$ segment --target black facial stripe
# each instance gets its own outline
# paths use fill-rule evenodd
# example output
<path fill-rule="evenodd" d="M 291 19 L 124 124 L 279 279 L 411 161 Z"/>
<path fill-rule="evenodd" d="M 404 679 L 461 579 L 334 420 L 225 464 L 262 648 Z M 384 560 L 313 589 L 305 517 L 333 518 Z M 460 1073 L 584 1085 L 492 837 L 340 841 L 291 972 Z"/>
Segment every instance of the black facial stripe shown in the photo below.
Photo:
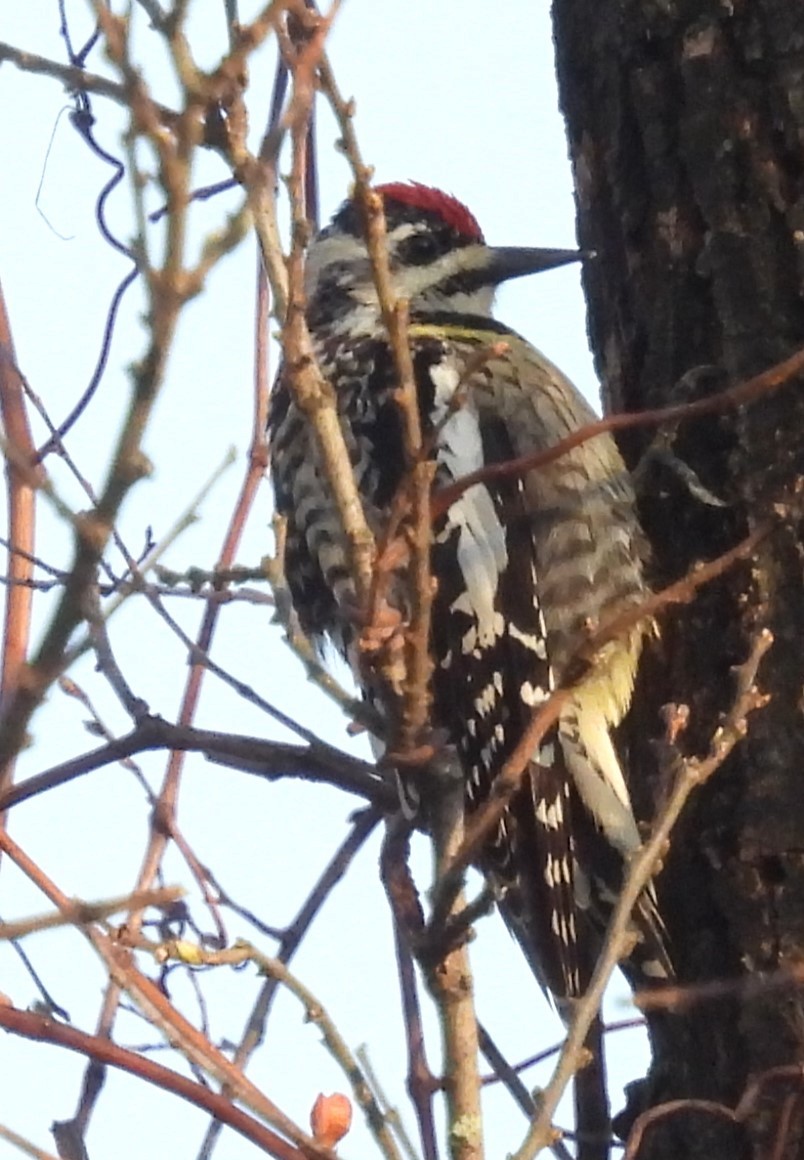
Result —
<path fill-rule="evenodd" d="M 445 296 L 450 297 L 461 294 L 471 294 L 483 288 L 488 288 L 496 285 L 496 279 L 492 278 L 487 269 L 481 267 L 474 269 L 464 270 L 449 276 L 435 286 L 433 289 Z"/>

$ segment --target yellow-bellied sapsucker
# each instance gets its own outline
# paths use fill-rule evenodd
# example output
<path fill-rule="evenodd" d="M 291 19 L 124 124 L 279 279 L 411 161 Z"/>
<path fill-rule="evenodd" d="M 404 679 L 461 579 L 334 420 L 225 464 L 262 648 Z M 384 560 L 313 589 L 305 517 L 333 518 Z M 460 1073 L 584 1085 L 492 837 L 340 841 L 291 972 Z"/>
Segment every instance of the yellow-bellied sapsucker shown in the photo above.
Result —
<path fill-rule="evenodd" d="M 465 780 L 467 809 L 474 810 L 486 800 L 497 772 L 522 737 L 536 707 L 548 698 L 589 629 L 613 610 L 640 604 L 647 593 L 642 566 L 642 540 L 627 472 L 611 436 L 602 433 L 538 470 L 473 484 L 455 499 L 434 525 L 430 567 L 437 585 L 432 621 L 432 723 L 455 747 Z M 596 418 L 574 386 L 532 346 L 490 315 L 495 288 L 504 281 L 577 259 L 572 251 L 488 247 L 473 215 L 458 200 L 435 189 L 412 183 L 383 186 L 388 252 L 395 293 L 410 303 L 410 340 L 422 427 L 437 465 L 436 486 L 451 484 L 477 469 L 548 448 Z M 534 753 L 522 785 L 482 854 L 481 867 L 497 890 L 501 908 L 539 980 L 559 1001 L 582 994 L 594 963 L 603 924 L 621 885 L 625 860 L 641 841 L 611 733 L 628 708 L 646 624 L 640 622 L 606 646 L 563 708 L 557 724 Z M 307 259 L 307 318 L 321 369 L 335 391 L 344 437 L 369 523 L 381 537 L 406 466 L 394 360 L 383 324 L 358 206 L 350 200 L 312 243 Z M 287 518 L 285 569 L 300 624 L 314 637 L 330 636 L 345 654 L 359 634 L 342 527 L 311 429 L 280 372 L 270 408 L 271 467 L 278 511 Z M 663 929 L 652 887 L 643 894 L 634 918 L 640 936 L 631 960 L 634 972 L 661 977 L 670 970 Z M 503 341 L 506 346 L 485 357 L 480 353 Z"/>

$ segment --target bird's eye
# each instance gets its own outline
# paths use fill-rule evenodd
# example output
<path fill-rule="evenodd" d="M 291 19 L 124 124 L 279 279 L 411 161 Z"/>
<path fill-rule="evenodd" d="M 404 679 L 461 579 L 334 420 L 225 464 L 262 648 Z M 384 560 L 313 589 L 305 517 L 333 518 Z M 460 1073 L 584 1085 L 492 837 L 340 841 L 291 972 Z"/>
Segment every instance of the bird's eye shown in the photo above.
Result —
<path fill-rule="evenodd" d="M 397 250 L 400 260 L 406 265 L 423 265 L 429 263 L 439 256 L 440 250 L 436 237 L 431 232 L 422 232 L 415 234 L 401 242 Z"/>

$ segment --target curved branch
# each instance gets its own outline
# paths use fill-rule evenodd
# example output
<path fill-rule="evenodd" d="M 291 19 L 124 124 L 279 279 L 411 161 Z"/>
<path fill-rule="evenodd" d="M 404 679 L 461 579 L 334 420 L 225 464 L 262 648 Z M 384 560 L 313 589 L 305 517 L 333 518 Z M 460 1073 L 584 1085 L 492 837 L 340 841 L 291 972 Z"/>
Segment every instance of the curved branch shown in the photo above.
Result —
<path fill-rule="evenodd" d="M 715 394 L 692 402 L 650 410 L 611 415 L 581 427 L 548 449 L 484 467 L 439 490 L 433 498 L 432 519 L 444 513 L 467 489 L 475 484 L 501 478 L 521 477 L 530 471 L 540 469 L 601 434 L 648 426 L 674 426 L 683 421 L 742 407 L 770 394 L 804 371 L 804 348 L 781 362 L 775 364 L 759 374 Z"/>
<path fill-rule="evenodd" d="M 28 1039 L 50 1043 L 81 1054 L 100 1064 L 116 1067 L 181 1098 L 214 1116 L 278 1160 L 304 1160 L 304 1152 L 290 1144 L 276 1133 L 235 1106 L 227 1099 L 207 1088 L 145 1057 L 125 1049 L 106 1039 L 81 1032 L 74 1028 L 36 1014 L 0 1004 L 0 1025 L 10 1032 Z"/>

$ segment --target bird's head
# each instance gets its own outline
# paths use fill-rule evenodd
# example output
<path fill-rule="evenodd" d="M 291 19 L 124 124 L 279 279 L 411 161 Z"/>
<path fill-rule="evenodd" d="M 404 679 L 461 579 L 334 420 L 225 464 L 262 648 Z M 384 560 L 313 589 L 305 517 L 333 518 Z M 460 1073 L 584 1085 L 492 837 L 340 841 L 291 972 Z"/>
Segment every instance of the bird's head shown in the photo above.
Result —
<path fill-rule="evenodd" d="M 474 214 L 454 196 L 424 185 L 412 182 L 387 184 L 376 187 L 384 202 L 389 262 L 396 295 L 409 301 L 412 316 L 444 313 L 489 317 L 496 287 L 509 279 L 546 270 L 579 260 L 582 254 L 571 250 L 488 246 Z M 373 331 L 378 319 L 378 301 L 364 234 L 364 222 L 357 203 L 351 199 L 343 204 L 329 225 L 316 236 L 308 251 L 306 283 L 309 321 L 313 329 L 326 324 L 353 332 Z"/>

